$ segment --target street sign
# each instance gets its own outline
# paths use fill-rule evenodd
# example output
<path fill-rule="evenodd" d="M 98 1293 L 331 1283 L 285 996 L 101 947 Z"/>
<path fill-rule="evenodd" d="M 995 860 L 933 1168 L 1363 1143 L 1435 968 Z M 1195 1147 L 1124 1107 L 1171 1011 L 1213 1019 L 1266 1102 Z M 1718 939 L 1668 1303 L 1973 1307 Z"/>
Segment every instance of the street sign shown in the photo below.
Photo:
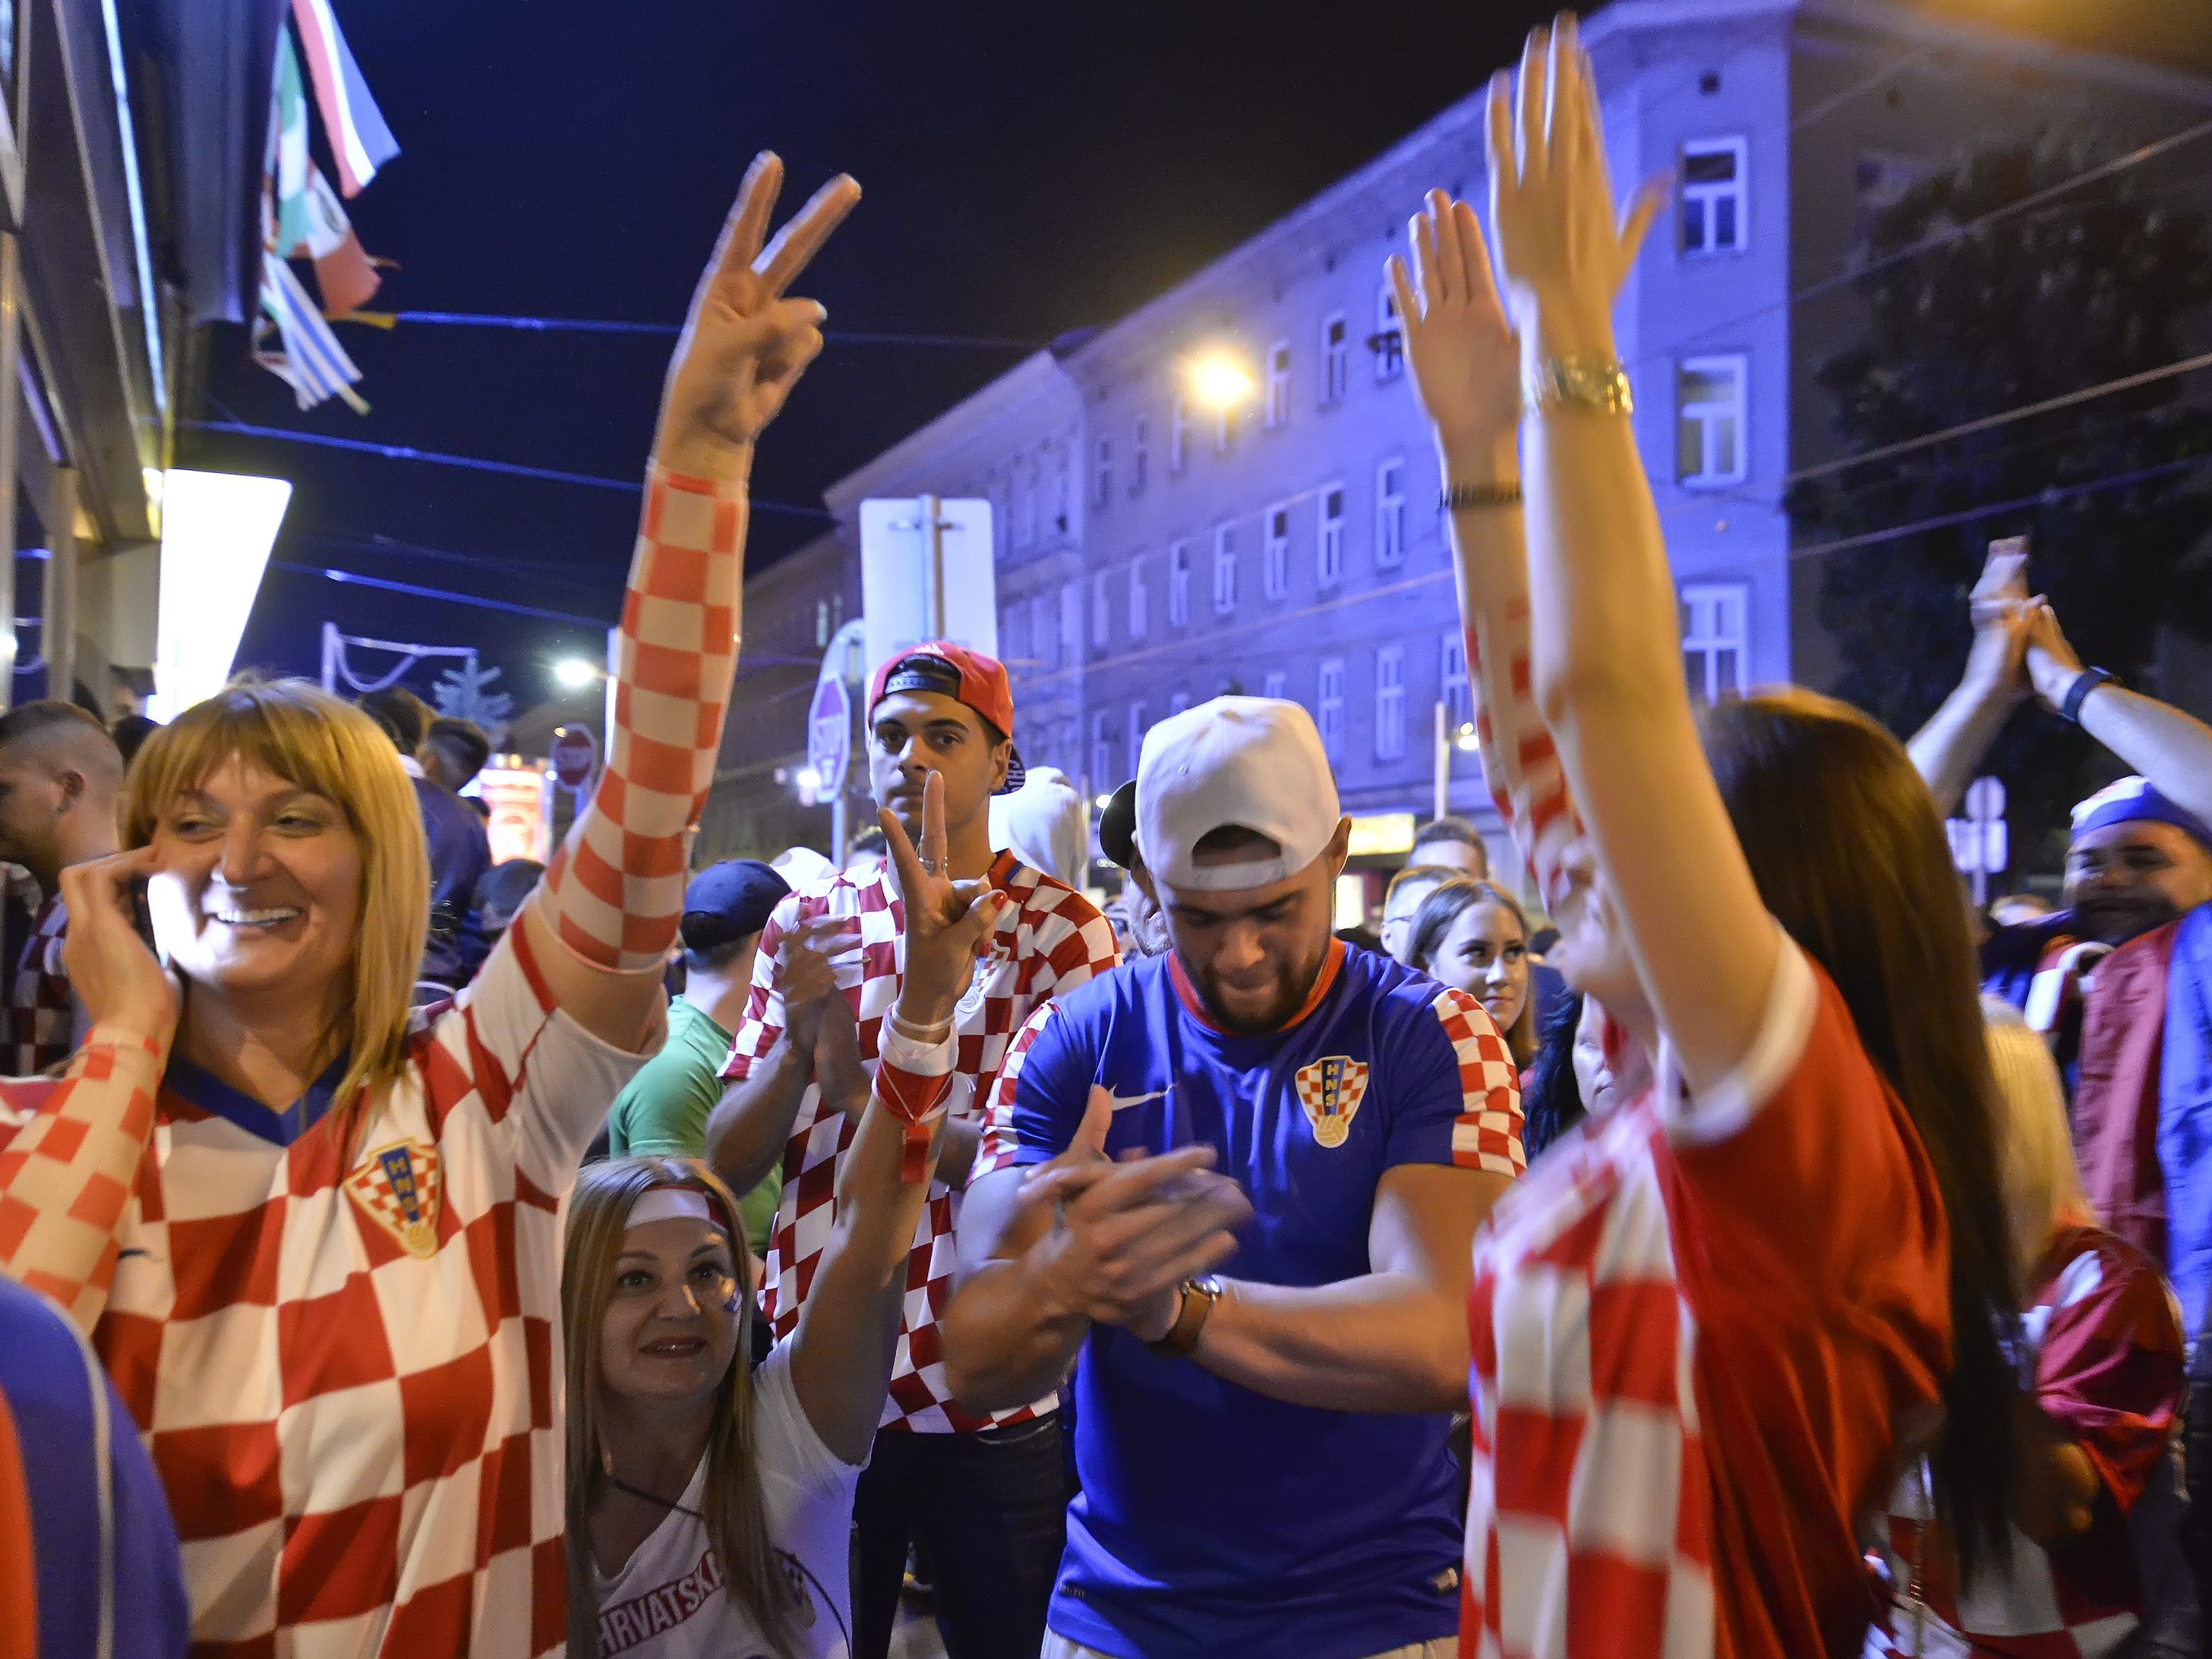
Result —
<path fill-rule="evenodd" d="M 945 638 L 997 657 L 997 627 L 991 507 L 987 500 L 921 498 L 863 500 L 860 513 L 864 619 L 868 673 L 895 653 L 928 638 Z"/>
<path fill-rule="evenodd" d="M 808 765 L 817 775 L 813 791 L 817 799 L 834 797 L 842 791 L 850 757 L 852 714 L 851 701 L 841 673 L 827 672 L 817 683 L 808 715 Z"/>
<path fill-rule="evenodd" d="M 590 783 L 597 769 L 598 751 L 596 741 L 589 728 L 582 726 L 563 726 L 556 730 L 550 748 L 549 759 L 558 782 L 573 791 L 580 791 Z"/>
<path fill-rule="evenodd" d="M 1986 902 L 1987 876 L 2004 872 L 2008 863 L 2008 830 L 2004 817 L 2007 799 L 2001 780 L 1987 776 L 1973 780 L 1964 793 L 1963 804 L 1966 817 L 1947 820 L 1946 827 L 1956 868 L 1972 877 L 1975 904 Z"/>

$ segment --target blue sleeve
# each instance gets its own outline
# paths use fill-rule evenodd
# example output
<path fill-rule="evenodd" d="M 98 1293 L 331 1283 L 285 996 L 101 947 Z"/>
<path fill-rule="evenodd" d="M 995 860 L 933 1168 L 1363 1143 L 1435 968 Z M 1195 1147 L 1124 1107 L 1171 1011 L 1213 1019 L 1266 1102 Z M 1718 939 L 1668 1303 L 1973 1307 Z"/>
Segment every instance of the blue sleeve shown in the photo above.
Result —
<path fill-rule="evenodd" d="M 1067 1148 L 1085 1112 L 1097 1072 L 1096 1031 L 1091 1022 L 1072 1018 L 1057 1004 L 1023 1057 L 1013 1081 L 1011 1118 L 1015 1140 L 1012 1162 L 1019 1166 L 1047 1162 Z"/>
<path fill-rule="evenodd" d="M 116 1620 L 114 1653 L 117 1659 L 181 1659 L 190 1639 L 190 1607 L 182 1572 L 179 1548 L 163 1488 L 121 1400 L 109 1382 L 111 1419 L 117 1426 L 111 1460 L 115 1501 Z"/>
<path fill-rule="evenodd" d="M 1385 1167 L 1413 1164 L 1452 1165 L 1515 1178 L 1526 1170 L 1518 1072 L 1504 1037 L 1477 1000 L 1449 987 L 1425 987 L 1426 1000 L 1408 1010 L 1386 1053 L 1383 1102 L 1389 1112 Z"/>

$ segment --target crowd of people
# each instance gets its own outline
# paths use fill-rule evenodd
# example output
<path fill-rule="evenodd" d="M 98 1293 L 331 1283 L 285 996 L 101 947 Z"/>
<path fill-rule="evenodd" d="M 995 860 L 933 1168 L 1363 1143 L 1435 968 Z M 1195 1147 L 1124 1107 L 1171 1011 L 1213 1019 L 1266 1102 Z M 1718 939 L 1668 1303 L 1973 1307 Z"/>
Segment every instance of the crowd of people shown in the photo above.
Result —
<path fill-rule="evenodd" d="M 396 689 L 350 705 L 301 684 L 244 679 L 164 726 L 123 729 L 52 702 L 0 715 L 0 857 L 21 869 L 0 1135 L 0 1653 L 884 1656 L 918 1589 L 952 1659 L 2194 1655 L 2212 1498 L 2191 1509 L 2212 1398 L 2212 728 L 2079 660 L 2015 541 L 1996 543 L 1960 618 L 1971 641 L 1959 688 L 1908 744 L 1843 703 L 1786 687 L 1698 709 L 1682 678 L 1673 587 L 1610 318 L 1657 202 L 1615 203 L 1589 63 L 1565 20 L 1489 89 L 1489 214 L 1434 191 L 1389 265 L 1413 388 L 1435 435 L 1485 773 L 1505 839 L 1439 817 L 1388 882 L 1372 939 L 1334 927 L 1352 831 L 1316 724 L 1297 704 L 1229 695 L 1162 721 L 1095 825 L 1120 891 L 1094 904 L 1089 813 L 1074 781 L 1023 767 L 1006 666 L 957 641 L 923 641 L 875 665 L 863 708 L 875 827 L 853 848 L 689 866 L 733 680 L 751 451 L 821 345 L 822 309 L 787 290 L 860 195 L 841 177 L 771 238 L 781 163 L 756 162 L 696 294 L 665 390 L 623 622 L 605 775 L 550 864 L 494 863 L 465 788 L 489 745 Z M 2076 808 L 2061 886 L 1969 913 L 1942 822 L 2008 720 L 2031 700 L 2095 738 L 2126 775 Z"/>

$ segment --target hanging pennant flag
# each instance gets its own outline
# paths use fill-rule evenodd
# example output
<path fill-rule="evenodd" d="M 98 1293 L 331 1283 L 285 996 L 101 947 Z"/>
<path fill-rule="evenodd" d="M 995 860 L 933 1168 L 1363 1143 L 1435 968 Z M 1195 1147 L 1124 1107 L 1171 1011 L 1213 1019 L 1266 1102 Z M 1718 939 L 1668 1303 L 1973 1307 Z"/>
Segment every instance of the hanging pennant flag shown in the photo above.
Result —
<path fill-rule="evenodd" d="M 289 33 L 280 33 L 274 89 L 264 208 L 264 245 L 287 258 L 307 257 L 314 260 L 325 316 L 355 312 L 374 296 L 381 281 L 331 188 L 309 155 L 303 84 Z"/>
<path fill-rule="evenodd" d="M 339 187 L 347 198 L 358 194 L 371 180 L 380 167 L 399 154 L 399 149 L 366 84 L 327 0 L 293 0 L 293 10 L 331 147 L 339 171 Z"/>
<path fill-rule="evenodd" d="M 260 296 L 262 316 L 256 323 L 254 360 L 293 387 L 299 409 L 306 410 L 337 395 L 358 414 L 367 414 L 369 406 L 351 387 L 362 377 L 289 265 L 272 250 L 264 254 Z M 272 325 L 278 337 L 278 348 L 270 349 L 267 337 Z"/>

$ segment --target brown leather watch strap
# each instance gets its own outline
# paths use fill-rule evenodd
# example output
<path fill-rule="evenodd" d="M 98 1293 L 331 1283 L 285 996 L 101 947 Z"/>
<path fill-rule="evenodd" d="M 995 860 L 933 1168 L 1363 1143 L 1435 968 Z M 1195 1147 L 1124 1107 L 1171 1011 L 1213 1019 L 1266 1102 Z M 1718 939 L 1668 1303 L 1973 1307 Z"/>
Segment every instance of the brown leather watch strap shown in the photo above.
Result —
<path fill-rule="evenodd" d="M 1212 1274 L 1206 1274 L 1185 1281 L 1181 1288 L 1181 1301 L 1176 1320 L 1165 1334 L 1147 1345 L 1152 1351 L 1165 1355 L 1187 1357 L 1195 1352 L 1203 1326 L 1224 1290 L 1220 1280 Z"/>

